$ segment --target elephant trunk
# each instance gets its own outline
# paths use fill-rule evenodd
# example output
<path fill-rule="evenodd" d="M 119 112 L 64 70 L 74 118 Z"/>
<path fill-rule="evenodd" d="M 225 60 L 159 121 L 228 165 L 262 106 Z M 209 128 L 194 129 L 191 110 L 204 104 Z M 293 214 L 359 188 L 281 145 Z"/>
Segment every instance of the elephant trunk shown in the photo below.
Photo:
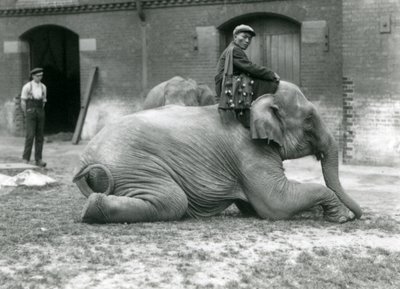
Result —
<path fill-rule="evenodd" d="M 356 218 L 360 218 L 362 214 L 362 211 L 360 207 L 344 190 L 340 182 L 338 169 L 339 165 L 338 156 L 338 147 L 331 137 L 330 143 L 327 150 L 324 151 L 321 161 L 322 170 L 325 182 L 327 187 L 334 191 L 343 204 L 355 214 Z"/>

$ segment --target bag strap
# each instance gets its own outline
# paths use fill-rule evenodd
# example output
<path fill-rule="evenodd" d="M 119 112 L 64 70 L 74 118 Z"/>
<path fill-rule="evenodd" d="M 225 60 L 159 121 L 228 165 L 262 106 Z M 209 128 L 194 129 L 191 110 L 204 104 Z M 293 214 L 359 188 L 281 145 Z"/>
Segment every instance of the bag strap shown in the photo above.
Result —
<path fill-rule="evenodd" d="M 44 100 L 45 93 L 45 89 L 44 84 L 40 82 L 41 86 L 42 94 L 42 100 Z"/>

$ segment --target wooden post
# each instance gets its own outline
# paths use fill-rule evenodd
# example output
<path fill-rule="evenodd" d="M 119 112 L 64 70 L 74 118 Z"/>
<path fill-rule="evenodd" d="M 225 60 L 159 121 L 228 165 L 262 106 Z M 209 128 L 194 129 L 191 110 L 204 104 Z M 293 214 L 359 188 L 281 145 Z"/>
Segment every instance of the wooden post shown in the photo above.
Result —
<path fill-rule="evenodd" d="M 77 123 L 72 140 L 72 144 L 77 144 L 79 143 L 82 130 L 83 126 L 86 116 L 93 88 L 93 86 L 94 80 L 98 70 L 98 67 L 93 67 L 91 74 L 89 78 L 85 93 L 85 95 L 81 104 L 80 112 Z"/>

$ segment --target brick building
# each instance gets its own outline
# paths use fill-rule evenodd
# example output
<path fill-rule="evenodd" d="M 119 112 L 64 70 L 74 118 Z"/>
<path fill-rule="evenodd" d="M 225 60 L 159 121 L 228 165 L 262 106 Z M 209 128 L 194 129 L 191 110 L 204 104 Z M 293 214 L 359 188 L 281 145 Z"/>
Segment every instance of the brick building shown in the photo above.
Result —
<path fill-rule="evenodd" d="M 153 86 L 175 75 L 192 78 L 213 88 L 215 66 L 220 53 L 231 39 L 232 27 L 244 23 L 254 27 L 258 33 L 248 52 L 251 59 L 272 68 L 282 77 L 298 84 L 308 98 L 316 104 L 340 144 L 345 162 L 393 165 L 400 165 L 400 100 L 399 83 L 400 69 L 395 68 L 400 59 L 400 16 L 400 4 L 394 0 L 366 0 L 362 1 L 338 0 L 143 0 L 6 0 L 0 2 L 0 40 L 3 44 L 0 54 L 0 84 L 2 88 L 0 94 L 1 126 L 13 133 L 20 133 L 22 124 L 14 98 L 18 96 L 23 83 L 27 81 L 30 68 L 40 66 L 45 68 L 45 83 L 49 90 L 46 131 L 50 133 L 74 130 L 90 73 L 94 67 L 98 67 L 92 98 L 84 127 L 83 136 L 89 138 L 106 122 L 118 116 L 138 110 L 144 94 Z"/>
<path fill-rule="evenodd" d="M 342 54 L 344 94 L 344 160 L 353 163 L 400 165 L 400 48 L 400 1 L 395 0 L 373 1 L 357 1 L 343 0 L 343 50 Z"/>

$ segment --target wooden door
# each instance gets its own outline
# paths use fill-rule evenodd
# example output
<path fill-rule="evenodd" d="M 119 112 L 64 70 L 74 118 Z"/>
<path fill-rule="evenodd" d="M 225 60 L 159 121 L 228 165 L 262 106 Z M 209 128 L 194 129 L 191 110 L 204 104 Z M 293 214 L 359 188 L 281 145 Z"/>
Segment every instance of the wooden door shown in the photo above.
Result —
<path fill-rule="evenodd" d="M 263 62 L 265 65 L 278 73 L 282 79 L 288 80 L 297 84 L 299 84 L 300 80 L 300 52 L 299 45 L 300 39 L 299 34 L 284 34 L 272 35 L 266 34 L 263 38 L 265 49 L 261 50 L 263 54 Z"/>

